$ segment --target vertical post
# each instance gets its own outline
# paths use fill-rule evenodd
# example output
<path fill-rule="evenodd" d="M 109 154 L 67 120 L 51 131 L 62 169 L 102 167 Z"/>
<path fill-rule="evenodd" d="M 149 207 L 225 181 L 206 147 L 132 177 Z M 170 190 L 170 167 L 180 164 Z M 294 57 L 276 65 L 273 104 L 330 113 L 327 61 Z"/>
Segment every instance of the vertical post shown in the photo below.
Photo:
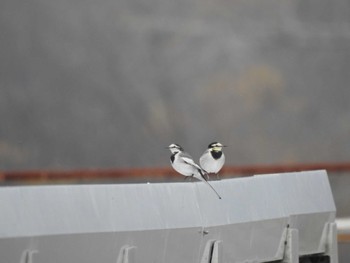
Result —
<path fill-rule="evenodd" d="M 288 228 L 287 233 L 286 243 L 284 255 L 282 262 L 285 263 L 299 263 L 299 237 L 298 230 L 296 229 Z"/>
<path fill-rule="evenodd" d="M 34 253 L 38 253 L 38 251 L 36 250 L 28 250 L 30 249 L 23 251 L 21 258 L 20 263 L 34 263 L 33 259 L 33 255 Z"/>
<path fill-rule="evenodd" d="M 218 263 L 222 262 L 222 243 L 221 245 L 222 241 L 220 240 L 216 241 L 215 241 L 213 245 L 212 256 L 211 262 L 209 263 Z"/>
<path fill-rule="evenodd" d="M 220 263 L 222 259 L 222 247 L 221 242 L 223 241 L 217 240 L 208 240 L 205 247 L 201 261 L 201 263 Z"/>
<path fill-rule="evenodd" d="M 337 226 L 335 222 L 328 224 L 328 233 L 326 243 L 326 249 L 325 254 L 329 256 L 330 258 L 330 263 L 338 263 L 338 252 L 337 233 Z"/>
<path fill-rule="evenodd" d="M 135 258 L 134 251 L 136 247 L 132 246 L 131 246 L 126 245 L 121 248 L 118 256 L 117 263 L 135 263 Z"/>

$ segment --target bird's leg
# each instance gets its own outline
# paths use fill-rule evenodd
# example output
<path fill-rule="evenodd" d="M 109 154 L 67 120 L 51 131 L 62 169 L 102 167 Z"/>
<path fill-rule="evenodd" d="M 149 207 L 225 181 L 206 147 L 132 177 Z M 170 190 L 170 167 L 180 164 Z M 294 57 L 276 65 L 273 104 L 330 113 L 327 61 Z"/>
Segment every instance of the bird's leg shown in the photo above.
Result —
<path fill-rule="evenodd" d="M 193 175 L 189 176 L 186 176 L 184 180 L 186 181 L 190 180 L 188 181 L 192 182 L 193 176 Z"/>
<path fill-rule="evenodd" d="M 216 176 L 217 180 L 221 180 L 220 175 L 219 177 L 219 173 L 216 173 Z"/>
<path fill-rule="evenodd" d="M 206 173 L 207 180 L 211 180 L 210 179 L 209 173 Z"/>
<path fill-rule="evenodd" d="M 202 177 L 208 181 L 210 179 L 209 172 L 208 172 L 203 169 L 201 173 L 201 175 L 204 176 Z M 204 178 L 205 175 L 206 178 Z"/>

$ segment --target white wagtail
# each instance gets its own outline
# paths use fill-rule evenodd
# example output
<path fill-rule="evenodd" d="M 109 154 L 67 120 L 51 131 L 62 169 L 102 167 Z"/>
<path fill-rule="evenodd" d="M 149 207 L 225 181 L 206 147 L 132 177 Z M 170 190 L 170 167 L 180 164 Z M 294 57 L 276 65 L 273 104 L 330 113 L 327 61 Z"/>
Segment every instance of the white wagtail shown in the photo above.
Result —
<path fill-rule="evenodd" d="M 222 148 L 227 146 L 225 146 L 218 142 L 214 142 L 208 145 L 208 147 L 200 158 L 200 167 L 208 173 L 214 173 L 218 178 L 218 173 L 221 169 L 223 166 L 225 162 L 225 156 L 222 150 Z"/>
<path fill-rule="evenodd" d="M 207 181 L 203 175 L 207 173 L 202 168 L 193 161 L 193 159 L 188 153 L 184 152 L 183 148 L 180 145 L 176 144 L 170 144 L 168 147 L 172 154 L 170 158 L 171 164 L 174 169 L 181 174 L 187 177 L 187 178 L 194 177 L 197 179 L 202 181 L 208 184 L 208 186 L 212 188 L 212 189 L 221 200 L 220 196 L 216 191 Z"/>

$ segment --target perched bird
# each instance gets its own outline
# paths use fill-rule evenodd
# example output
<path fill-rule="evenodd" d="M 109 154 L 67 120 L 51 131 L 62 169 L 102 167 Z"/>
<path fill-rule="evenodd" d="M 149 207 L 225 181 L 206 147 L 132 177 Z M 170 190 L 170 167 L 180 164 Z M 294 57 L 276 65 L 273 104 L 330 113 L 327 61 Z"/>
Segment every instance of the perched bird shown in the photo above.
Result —
<path fill-rule="evenodd" d="M 179 173 L 187 177 L 187 178 L 194 177 L 197 179 L 202 181 L 208 184 L 209 188 L 210 186 L 214 192 L 215 192 L 219 199 L 221 199 L 221 197 L 211 185 L 207 181 L 204 176 L 207 173 L 202 168 L 193 161 L 193 159 L 188 153 L 184 152 L 183 148 L 180 145 L 176 144 L 170 144 L 168 147 L 172 154 L 170 158 L 171 164 L 174 169 Z"/>
<path fill-rule="evenodd" d="M 223 166 L 225 162 L 225 156 L 222 150 L 222 148 L 227 146 L 225 146 L 218 142 L 214 142 L 208 145 L 208 147 L 200 158 L 200 167 L 208 173 L 214 173 L 218 178 L 218 173 L 221 169 Z"/>

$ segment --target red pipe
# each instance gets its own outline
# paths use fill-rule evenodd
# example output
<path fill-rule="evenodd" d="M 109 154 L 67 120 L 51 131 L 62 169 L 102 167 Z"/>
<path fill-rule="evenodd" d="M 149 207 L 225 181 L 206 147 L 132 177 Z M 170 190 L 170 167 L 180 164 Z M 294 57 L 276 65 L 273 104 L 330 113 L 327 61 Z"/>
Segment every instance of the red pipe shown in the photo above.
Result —
<path fill-rule="evenodd" d="M 16 171 L 6 171 L 0 172 L 0 182 L 4 183 L 9 182 L 34 181 L 49 181 L 66 180 L 71 181 L 78 180 L 107 180 L 124 179 L 153 178 L 158 177 L 164 180 L 180 176 L 170 167 L 165 167 L 161 168 L 140 168 L 118 169 L 93 169 L 71 170 L 50 170 Z M 350 163 L 310 163 L 308 164 L 260 165 L 234 166 L 225 166 L 220 173 L 221 177 L 248 176 L 258 174 L 277 173 L 299 171 L 318 170 L 326 170 L 329 172 L 350 172 Z"/>

